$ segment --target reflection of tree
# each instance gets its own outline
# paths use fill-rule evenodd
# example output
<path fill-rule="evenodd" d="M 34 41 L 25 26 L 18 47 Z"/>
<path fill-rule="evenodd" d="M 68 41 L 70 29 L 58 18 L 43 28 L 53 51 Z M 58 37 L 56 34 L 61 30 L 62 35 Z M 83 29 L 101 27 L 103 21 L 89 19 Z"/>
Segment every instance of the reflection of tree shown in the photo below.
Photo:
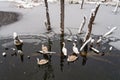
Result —
<path fill-rule="evenodd" d="M 50 38 L 48 38 L 48 51 L 51 51 L 51 48 L 52 42 Z M 50 53 L 49 55 L 49 59 L 51 62 L 51 57 L 52 57 Z"/>
<path fill-rule="evenodd" d="M 22 46 L 23 48 L 23 43 L 20 45 L 16 45 L 16 47 L 18 51 L 18 52 L 20 55 L 21 62 L 25 61 L 24 60 L 24 55 L 22 51 L 23 51 Z"/>
<path fill-rule="evenodd" d="M 21 62 L 25 61 L 24 60 L 24 55 L 20 55 Z"/>
<path fill-rule="evenodd" d="M 54 80 L 54 76 L 55 78 L 54 73 L 52 66 L 50 61 L 47 65 L 41 66 L 45 68 L 43 78 L 42 76 L 42 80 Z"/>
<path fill-rule="evenodd" d="M 62 72 L 63 70 L 63 65 L 64 67 L 63 61 L 64 63 L 64 58 L 65 58 L 62 52 L 63 43 L 64 41 L 64 35 L 62 33 L 60 36 L 60 52 L 61 50 L 60 59 L 60 68 Z"/>
<path fill-rule="evenodd" d="M 82 65 L 85 65 L 87 60 L 87 54 L 88 50 L 87 52 L 87 46 L 85 46 L 85 48 L 83 52 L 82 51 L 80 55 L 82 56 Z"/>
<path fill-rule="evenodd" d="M 22 51 L 23 44 L 19 45 L 16 45 L 17 50 L 21 50 Z"/>
<path fill-rule="evenodd" d="M 82 63 L 82 65 L 85 65 L 87 60 L 87 57 L 85 56 L 83 56 Z"/>

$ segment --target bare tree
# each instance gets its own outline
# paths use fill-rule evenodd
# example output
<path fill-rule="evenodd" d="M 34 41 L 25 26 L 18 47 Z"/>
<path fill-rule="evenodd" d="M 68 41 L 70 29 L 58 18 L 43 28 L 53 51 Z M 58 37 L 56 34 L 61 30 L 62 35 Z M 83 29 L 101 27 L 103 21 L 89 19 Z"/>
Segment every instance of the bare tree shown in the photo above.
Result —
<path fill-rule="evenodd" d="M 92 29 L 92 26 L 94 18 L 94 11 L 92 10 L 89 22 L 88 26 L 88 30 L 85 36 L 84 42 L 86 42 L 90 37 Z"/>
<path fill-rule="evenodd" d="M 115 14 L 117 12 L 119 5 L 119 0 L 116 4 L 116 5 L 113 11 Z"/>
<path fill-rule="evenodd" d="M 100 2 L 99 4 L 98 2 L 95 8 L 93 21 L 94 22 L 96 15 L 100 6 Z"/>
<path fill-rule="evenodd" d="M 83 8 L 84 0 L 82 0 L 81 7 L 82 10 Z"/>
<path fill-rule="evenodd" d="M 48 4 L 47 0 L 44 0 L 46 9 L 46 16 L 47 20 L 46 24 L 48 24 L 46 26 L 48 31 L 51 30 L 50 18 L 49 13 Z"/>
<path fill-rule="evenodd" d="M 64 0 L 60 0 L 61 8 L 61 14 L 60 12 L 61 20 L 60 18 L 61 23 L 60 21 L 61 34 L 64 34 Z"/>
<path fill-rule="evenodd" d="M 96 9 L 92 9 L 92 10 L 89 22 L 88 26 L 88 30 L 85 36 L 84 42 L 89 39 L 89 38 L 91 34 L 92 29 L 92 25 L 95 19 L 97 12 L 99 8 L 100 4 L 98 3 L 96 7 L 94 8 Z"/>

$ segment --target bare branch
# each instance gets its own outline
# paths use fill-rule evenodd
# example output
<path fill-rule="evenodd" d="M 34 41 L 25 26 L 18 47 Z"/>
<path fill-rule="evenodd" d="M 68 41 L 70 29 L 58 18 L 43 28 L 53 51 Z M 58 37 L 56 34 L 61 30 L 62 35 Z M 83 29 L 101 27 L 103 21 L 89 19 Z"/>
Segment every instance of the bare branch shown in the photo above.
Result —
<path fill-rule="evenodd" d="M 101 37 L 97 40 L 97 44 L 98 43 L 102 41 L 102 38 L 104 38 L 111 34 L 116 28 L 117 30 L 117 27 L 114 27 L 111 29 Z"/>
<path fill-rule="evenodd" d="M 82 46 L 80 49 L 81 52 L 85 46 L 90 42 L 92 38 L 90 37 Z"/>
<path fill-rule="evenodd" d="M 84 16 L 84 18 L 79 28 L 78 33 L 79 34 L 80 34 L 86 22 L 86 16 Z"/>

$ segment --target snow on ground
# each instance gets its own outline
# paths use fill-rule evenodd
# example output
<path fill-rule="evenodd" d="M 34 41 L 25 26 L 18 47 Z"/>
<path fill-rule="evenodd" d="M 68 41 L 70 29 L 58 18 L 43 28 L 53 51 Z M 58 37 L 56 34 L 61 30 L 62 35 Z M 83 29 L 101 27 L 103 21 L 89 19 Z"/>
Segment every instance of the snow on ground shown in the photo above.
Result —
<path fill-rule="evenodd" d="M 33 34 L 31 35 L 35 34 L 40 35 L 38 34 L 46 32 L 46 28 L 44 24 L 44 22 L 46 18 L 45 12 L 45 8 L 44 4 L 42 4 L 38 6 L 31 9 L 17 8 L 14 4 L 13 2 L 0 2 L 0 11 L 11 11 L 20 13 L 22 16 L 20 20 L 19 21 L 9 25 L 3 26 L 0 29 L 0 37 L 5 37 L 12 36 L 13 31 L 14 32 L 17 32 L 19 34 L 26 34 L 28 35 Z M 111 36 L 116 38 L 119 39 L 120 33 L 119 35 L 120 29 L 119 30 L 120 24 L 119 25 L 120 18 L 120 11 L 119 7 L 118 10 L 117 14 L 115 14 L 111 11 L 114 9 L 114 6 L 109 6 L 111 5 L 105 6 L 107 5 L 101 5 L 95 20 L 95 24 L 93 25 L 93 29 L 92 33 L 95 35 L 102 35 L 108 31 L 109 31 L 108 27 L 110 27 L 111 28 L 116 26 L 117 27 L 117 31 L 116 29 Z M 86 15 L 87 17 L 87 24 L 85 26 L 84 30 L 86 33 L 88 22 L 89 17 L 91 10 L 91 9 L 95 8 L 96 5 L 94 4 L 85 4 L 83 9 L 81 11 L 80 6 L 80 4 L 71 4 L 71 5 L 66 3 L 65 9 L 65 31 L 67 31 L 67 29 L 66 28 L 75 29 L 75 30 L 77 34 L 77 31 L 83 18 L 83 15 Z M 53 4 L 49 4 L 49 9 L 51 21 L 53 31 L 57 32 L 58 34 L 60 31 L 60 12 L 60 7 L 59 3 L 55 3 Z M 120 49 L 119 44 L 120 46 L 120 41 L 118 42 L 119 41 L 111 43 L 111 45 L 113 45 L 119 49 Z"/>

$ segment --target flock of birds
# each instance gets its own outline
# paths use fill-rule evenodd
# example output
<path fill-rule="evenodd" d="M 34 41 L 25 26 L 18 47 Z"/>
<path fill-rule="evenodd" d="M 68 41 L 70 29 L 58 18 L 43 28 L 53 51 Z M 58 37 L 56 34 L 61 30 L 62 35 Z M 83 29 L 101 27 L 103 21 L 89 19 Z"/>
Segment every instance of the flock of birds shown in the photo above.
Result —
<path fill-rule="evenodd" d="M 67 49 L 65 45 L 65 42 L 61 43 L 63 44 L 62 51 L 63 55 L 66 57 L 68 62 L 72 62 L 76 60 L 77 60 L 78 56 L 80 53 L 75 42 L 73 42 L 73 46 L 72 49 L 74 54 L 68 55 L 67 53 Z M 20 39 L 16 32 L 14 32 L 13 35 L 14 45 L 17 47 L 18 45 L 18 47 L 22 45 L 23 45 L 23 40 Z M 48 47 L 43 44 L 42 43 L 42 47 L 41 51 L 38 52 L 44 55 L 47 55 L 52 53 L 56 53 L 57 52 L 52 52 L 48 50 Z M 45 59 L 44 57 L 43 59 L 35 58 L 37 59 L 37 63 L 38 65 L 42 65 L 48 63 L 49 61 L 49 59 Z M 17 53 L 22 54 L 23 54 L 23 51 L 22 50 L 17 48 L 17 49 Z M 92 47 L 91 49 L 92 49 L 97 52 L 99 52 L 99 51 Z M 5 56 L 6 56 L 6 52 L 3 52 L 2 55 Z M 16 49 L 14 48 L 11 49 L 14 51 L 16 51 Z M 109 48 L 112 50 L 112 47 Z M 89 39 L 92 41 L 94 40 Z M 80 50 L 81 52 L 81 47 Z M 84 45 L 84 44 L 83 43 L 83 45 Z"/>
<path fill-rule="evenodd" d="M 63 44 L 62 51 L 63 54 L 66 58 L 67 56 L 67 61 L 71 62 L 76 60 L 78 57 L 77 56 L 79 53 L 79 51 L 77 47 L 75 41 L 73 44 L 73 53 L 74 51 L 75 55 L 68 55 L 67 52 L 67 48 L 65 46 L 65 42 L 61 43 Z M 14 45 L 17 47 L 21 46 L 22 44 L 23 46 L 23 40 L 21 40 L 16 32 L 14 32 L 13 35 Z M 55 53 L 57 52 L 52 52 L 48 50 L 48 47 L 43 44 L 42 43 L 42 47 L 41 51 L 38 51 L 43 54 L 44 54 L 48 55 L 47 54 Z M 50 61 L 47 59 L 42 58 L 44 59 L 35 58 L 37 59 L 37 63 L 38 65 L 42 65 L 47 63 Z M 23 54 L 23 51 L 21 49 L 17 49 L 17 53 L 22 54 Z M 5 52 L 3 52 L 2 55 L 5 56 L 8 54 Z M 10 48 L 14 51 L 16 51 L 16 49 L 14 48 Z"/>

